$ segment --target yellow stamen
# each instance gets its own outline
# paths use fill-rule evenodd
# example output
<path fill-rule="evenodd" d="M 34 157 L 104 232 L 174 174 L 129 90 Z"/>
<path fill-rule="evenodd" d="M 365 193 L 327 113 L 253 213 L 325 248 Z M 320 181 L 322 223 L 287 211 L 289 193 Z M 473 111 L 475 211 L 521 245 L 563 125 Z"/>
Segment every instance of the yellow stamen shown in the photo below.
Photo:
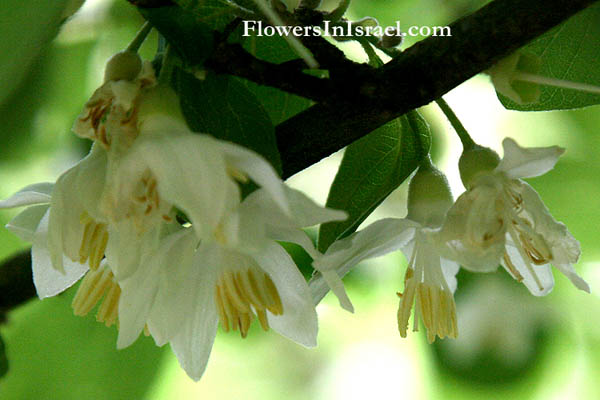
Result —
<path fill-rule="evenodd" d="M 72 303 L 74 314 L 78 316 L 85 316 L 97 305 L 104 295 L 104 300 L 103 300 L 96 317 L 97 321 L 104 322 L 106 326 L 111 326 L 116 322 L 118 314 L 118 306 L 121 290 L 118 284 L 114 280 L 114 276 L 108 267 L 101 270 L 90 270 L 83 279 Z"/>
<path fill-rule="evenodd" d="M 121 290 L 119 286 L 115 282 L 110 288 L 104 299 L 96 316 L 96 320 L 99 322 L 104 322 L 107 327 L 113 325 L 116 321 L 118 314 L 118 306 Z"/>
<path fill-rule="evenodd" d="M 104 255 L 108 241 L 108 233 L 106 224 L 101 223 L 97 223 L 84 211 L 80 217 L 80 221 L 84 226 L 84 231 L 79 251 L 79 257 L 78 261 L 83 264 L 89 260 L 89 267 L 93 270 L 97 270 Z"/>
<path fill-rule="evenodd" d="M 400 335 L 405 338 L 407 336 L 408 322 L 414 302 L 415 311 L 414 320 L 415 321 L 413 331 L 418 331 L 418 316 L 420 316 L 427 331 L 427 337 L 429 344 L 436 340 L 436 336 L 442 338 L 449 337 L 456 338 L 458 333 L 456 314 L 456 308 L 452 293 L 440 287 L 430 285 L 423 282 L 417 282 L 413 276 L 412 268 L 408 268 L 406 273 L 405 288 L 404 294 L 399 294 L 400 299 L 400 303 L 398 311 L 398 324 Z"/>
<path fill-rule="evenodd" d="M 238 169 L 230 165 L 226 165 L 226 171 L 229 176 L 234 179 L 241 183 L 247 183 L 249 180 L 248 176 L 244 173 Z"/>
<path fill-rule="evenodd" d="M 523 277 L 516 268 L 510 259 L 510 258 L 506 252 L 505 251 L 503 258 L 505 262 L 507 268 L 518 282 L 522 282 L 524 278 Z"/>
<path fill-rule="evenodd" d="M 282 302 L 276 287 L 269 275 L 260 271 L 255 267 L 251 267 L 245 270 L 224 270 L 218 280 L 215 289 L 215 301 L 221 325 L 226 332 L 239 329 L 242 338 L 246 337 L 252 321 L 257 318 L 263 330 L 267 331 L 269 327 L 266 310 L 275 315 L 282 315 L 284 311 Z"/>

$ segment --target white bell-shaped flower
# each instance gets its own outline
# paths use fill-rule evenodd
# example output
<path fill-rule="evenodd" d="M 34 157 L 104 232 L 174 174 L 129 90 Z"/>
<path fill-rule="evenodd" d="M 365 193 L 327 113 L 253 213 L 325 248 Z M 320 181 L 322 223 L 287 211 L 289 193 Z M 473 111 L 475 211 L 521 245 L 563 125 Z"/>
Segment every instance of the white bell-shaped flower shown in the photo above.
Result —
<path fill-rule="evenodd" d="M 564 225 L 553 218 L 535 190 L 520 178 L 539 176 L 551 170 L 564 150 L 556 146 L 541 148 L 522 148 L 513 139 L 507 138 L 503 142 L 504 156 L 501 161 L 492 150 L 480 147 L 465 151 L 460 161 L 461 175 L 467 191 L 460 196 L 448 213 L 441 235 L 448 244 L 447 256 L 457 261 L 464 267 L 475 272 L 485 272 L 494 271 L 500 263 L 517 280 L 524 283 L 531 293 L 539 296 L 547 294 L 553 288 L 554 282 L 550 264 L 554 265 L 580 289 L 589 292 L 589 286 L 574 270 L 573 265 L 577 262 L 580 252 L 579 242 L 573 237 Z"/>
<path fill-rule="evenodd" d="M 290 257 L 274 239 L 278 226 L 281 231 L 297 230 L 299 234 L 289 240 L 305 243 L 298 237 L 307 236 L 299 229 L 306 223 L 318 223 L 346 217 L 344 213 L 324 209 L 313 203 L 300 193 L 289 189 L 284 189 L 286 206 L 282 207 L 263 189 L 259 189 L 246 198 L 241 204 L 226 203 L 228 211 L 210 237 L 198 236 L 198 230 L 182 227 L 164 238 L 158 248 L 144 257 L 140 268 L 132 275 L 121 282 L 122 294 L 119 306 L 120 329 L 118 341 L 119 348 L 131 345 L 146 325 L 158 345 L 170 343 L 182 366 L 193 379 L 198 380 L 205 370 L 219 322 L 225 331 L 236 330 L 245 338 L 253 321 L 257 320 L 264 331 L 271 327 L 283 335 L 303 345 L 311 347 L 316 345 L 317 323 L 315 308 L 307 283 Z"/>
<path fill-rule="evenodd" d="M 428 340 L 432 342 L 437 337 L 456 337 L 458 332 L 455 306 L 453 295 L 456 288 L 455 276 L 459 268 L 458 264 L 443 257 L 444 242 L 440 240 L 438 228 L 442 224 L 445 215 L 452 203 L 452 198 L 444 175 L 432 166 L 427 158 L 409 185 L 408 214 L 406 219 L 389 218 L 377 221 L 366 228 L 343 239 L 334 242 L 322 257 L 316 259 L 313 264 L 317 271 L 333 273 L 339 279 L 362 260 L 380 256 L 396 250 L 401 250 L 409 262 L 405 277 L 404 292 L 400 295 L 400 303 L 398 313 L 398 325 L 401 336 L 406 337 L 409 318 L 414 304 L 414 330 L 418 330 L 418 320 L 421 319 L 426 327 Z M 309 282 L 316 302 L 320 301 L 327 291 L 326 278 L 318 277 Z M 343 306 L 346 300 L 337 293 Z"/>
<path fill-rule="evenodd" d="M 155 86 L 153 72 L 147 63 L 137 75 L 117 80 L 109 80 L 120 74 L 107 74 L 109 79 L 92 97 L 74 126 L 76 134 L 95 140 L 90 155 L 59 177 L 56 184 L 41 184 L 29 186 L 7 200 L 0 202 L 0 207 L 30 206 L 9 223 L 10 229 L 34 243 L 34 276 L 40 296 L 54 295 L 70 286 L 89 268 L 96 271 L 105 257 L 117 282 L 133 274 L 140 264 L 142 256 L 158 246 L 161 237 L 174 225 L 176 210 L 183 211 L 189 218 L 199 238 L 211 236 L 224 216 L 226 205 L 240 203 L 240 192 L 236 180 L 251 179 L 269 193 L 275 203 L 287 211 L 282 184 L 274 169 L 259 155 L 240 146 L 190 131 L 181 116 L 178 99 L 171 89 Z M 55 270 L 56 274 L 49 272 L 48 266 Z"/>

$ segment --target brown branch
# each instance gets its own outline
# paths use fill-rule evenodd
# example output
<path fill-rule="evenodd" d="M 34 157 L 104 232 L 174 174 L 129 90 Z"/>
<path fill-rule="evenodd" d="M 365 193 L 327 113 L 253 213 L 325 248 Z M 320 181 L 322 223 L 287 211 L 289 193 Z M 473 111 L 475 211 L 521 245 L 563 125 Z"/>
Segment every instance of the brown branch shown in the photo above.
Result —
<path fill-rule="evenodd" d="M 4 321 L 7 312 L 32 298 L 37 294 L 33 283 L 31 267 L 31 251 L 29 249 L 18 253 L 3 262 L 0 268 L 0 323 Z"/>
<path fill-rule="evenodd" d="M 323 102 L 330 98 L 332 92 L 336 92 L 336 88 L 330 79 L 323 79 L 303 73 L 301 69 L 293 65 L 288 66 L 271 63 L 257 58 L 243 49 L 242 45 L 223 42 L 216 46 L 212 56 L 206 61 L 205 65 L 215 71 L 244 78 L 259 84 L 273 87 L 317 101 Z"/>
<path fill-rule="evenodd" d="M 496 0 L 476 12 L 451 24 L 452 37 L 430 37 L 407 49 L 402 56 L 392 61 L 371 76 L 363 79 L 354 90 L 355 96 L 346 96 L 347 101 L 318 104 L 279 125 L 277 129 L 277 139 L 283 163 L 283 177 L 287 178 L 358 139 L 385 123 L 411 110 L 429 103 L 475 75 L 487 69 L 501 58 L 505 57 L 566 19 L 598 0 Z M 365 94 L 371 101 L 364 101 Z"/>
<path fill-rule="evenodd" d="M 407 49 L 402 56 L 389 63 L 383 68 L 366 73 L 364 68 L 343 60 L 322 42 L 315 42 L 319 47 L 315 53 L 327 58 L 328 67 L 337 64 L 333 74 L 341 80 L 349 79 L 343 89 L 333 83 L 318 82 L 324 87 L 318 88 L 314 79 L 301 77 L 292 69 L 274 70 L 277 66 L 251 61 L 249 71 L 240 71 L 241 63 L 229 72 L 249 79 L 322 101 L 318 104 L 279 125 L 277 129 L 278 143 L 282 157 L 285 179 L 349 144 L 396 117 L 432 101 L 545 32 L 598 0 L 495 0 L 487 6 L 451 25 L 453 37 L 447 38 L 428 38 Z M 31 274 L 31 259 L 29 250 L 15 255 L 0 266 L 0 316 L 36 295 Z M 152 6 L 169 4 L 171 0 L 129 0 L 140 5 Z M 229 48 L 229 56 L 240 55 L 239 49 Z M 272 72 L 278 79 L 270 78 Z M 290 79 L 287 83 L 279 82 Z M 325 91 L 330 97 L 324 96 Z"/>

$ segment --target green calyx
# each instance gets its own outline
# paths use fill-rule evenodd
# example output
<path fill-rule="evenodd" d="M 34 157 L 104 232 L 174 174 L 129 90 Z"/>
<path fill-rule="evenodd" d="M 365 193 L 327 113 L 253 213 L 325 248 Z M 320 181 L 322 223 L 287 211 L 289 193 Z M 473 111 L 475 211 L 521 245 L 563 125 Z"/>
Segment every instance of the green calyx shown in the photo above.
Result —
<path fill-rule="evenodd" d="M 142 62 L 140 57 L 137 53 L 129 51 L 124 51 L 114 54 L 108 61 L 105 69 L 104 82 L 111 81 L 125 80 L 132 81 L 137 77 L 141 70 L 142 66 Z"/>
<path fill-rule="evenodd" d="M 476 145 L 464 151 L 463 152 L 459 160 L 459 168 L 461 179 L 466 189 L 470 188 L 476 176 L 483 172 L 489 172 L 493 170 L 498 166 L 500 159 L 497 153 L 488 148 Z"/>
<path fill-rule="evenodd" d="M 409 187 L 407 204 L 408 208 L 407 218 L 429 227 L 437 227 L 441 225 L 447 210 L 453 205 L 453 200 L 449 186 L 445 175 L 434 166 L 428 156 L 410 182 Z"/>

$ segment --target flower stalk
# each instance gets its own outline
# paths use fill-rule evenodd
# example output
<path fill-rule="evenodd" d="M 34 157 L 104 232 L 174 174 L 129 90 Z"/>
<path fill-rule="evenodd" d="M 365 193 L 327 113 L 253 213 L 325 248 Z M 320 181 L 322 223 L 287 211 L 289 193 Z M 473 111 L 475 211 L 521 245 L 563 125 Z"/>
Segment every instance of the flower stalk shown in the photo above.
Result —
<path fill-rule="evenodd" d="M 513 80 L 517 81 L 521 81 L 556 87 L 560 88 L 576 90 L 596 94 L 600 94 L 600 87 L 595 85 L 558 79 L 521 71 L 515 71 L 513 75 Z"/>
<path fill-rule="evenodd" d="M 436 99 L 435 101 L 447 118 L 455 130 L 461 141 L 464 150 L 468 150 L 474 147 L 475 143 L 460 121 L 456 115 L 444 99 L 440 97 L 441 98 Z"/>
<path fill-rule="evenodd" d="M 152 29 L 152 25 L 147 21 L 138 32 L 134 38 L 127 47 L 124 51 L 137 53 L 139 49 L 145 40 Z"/>

